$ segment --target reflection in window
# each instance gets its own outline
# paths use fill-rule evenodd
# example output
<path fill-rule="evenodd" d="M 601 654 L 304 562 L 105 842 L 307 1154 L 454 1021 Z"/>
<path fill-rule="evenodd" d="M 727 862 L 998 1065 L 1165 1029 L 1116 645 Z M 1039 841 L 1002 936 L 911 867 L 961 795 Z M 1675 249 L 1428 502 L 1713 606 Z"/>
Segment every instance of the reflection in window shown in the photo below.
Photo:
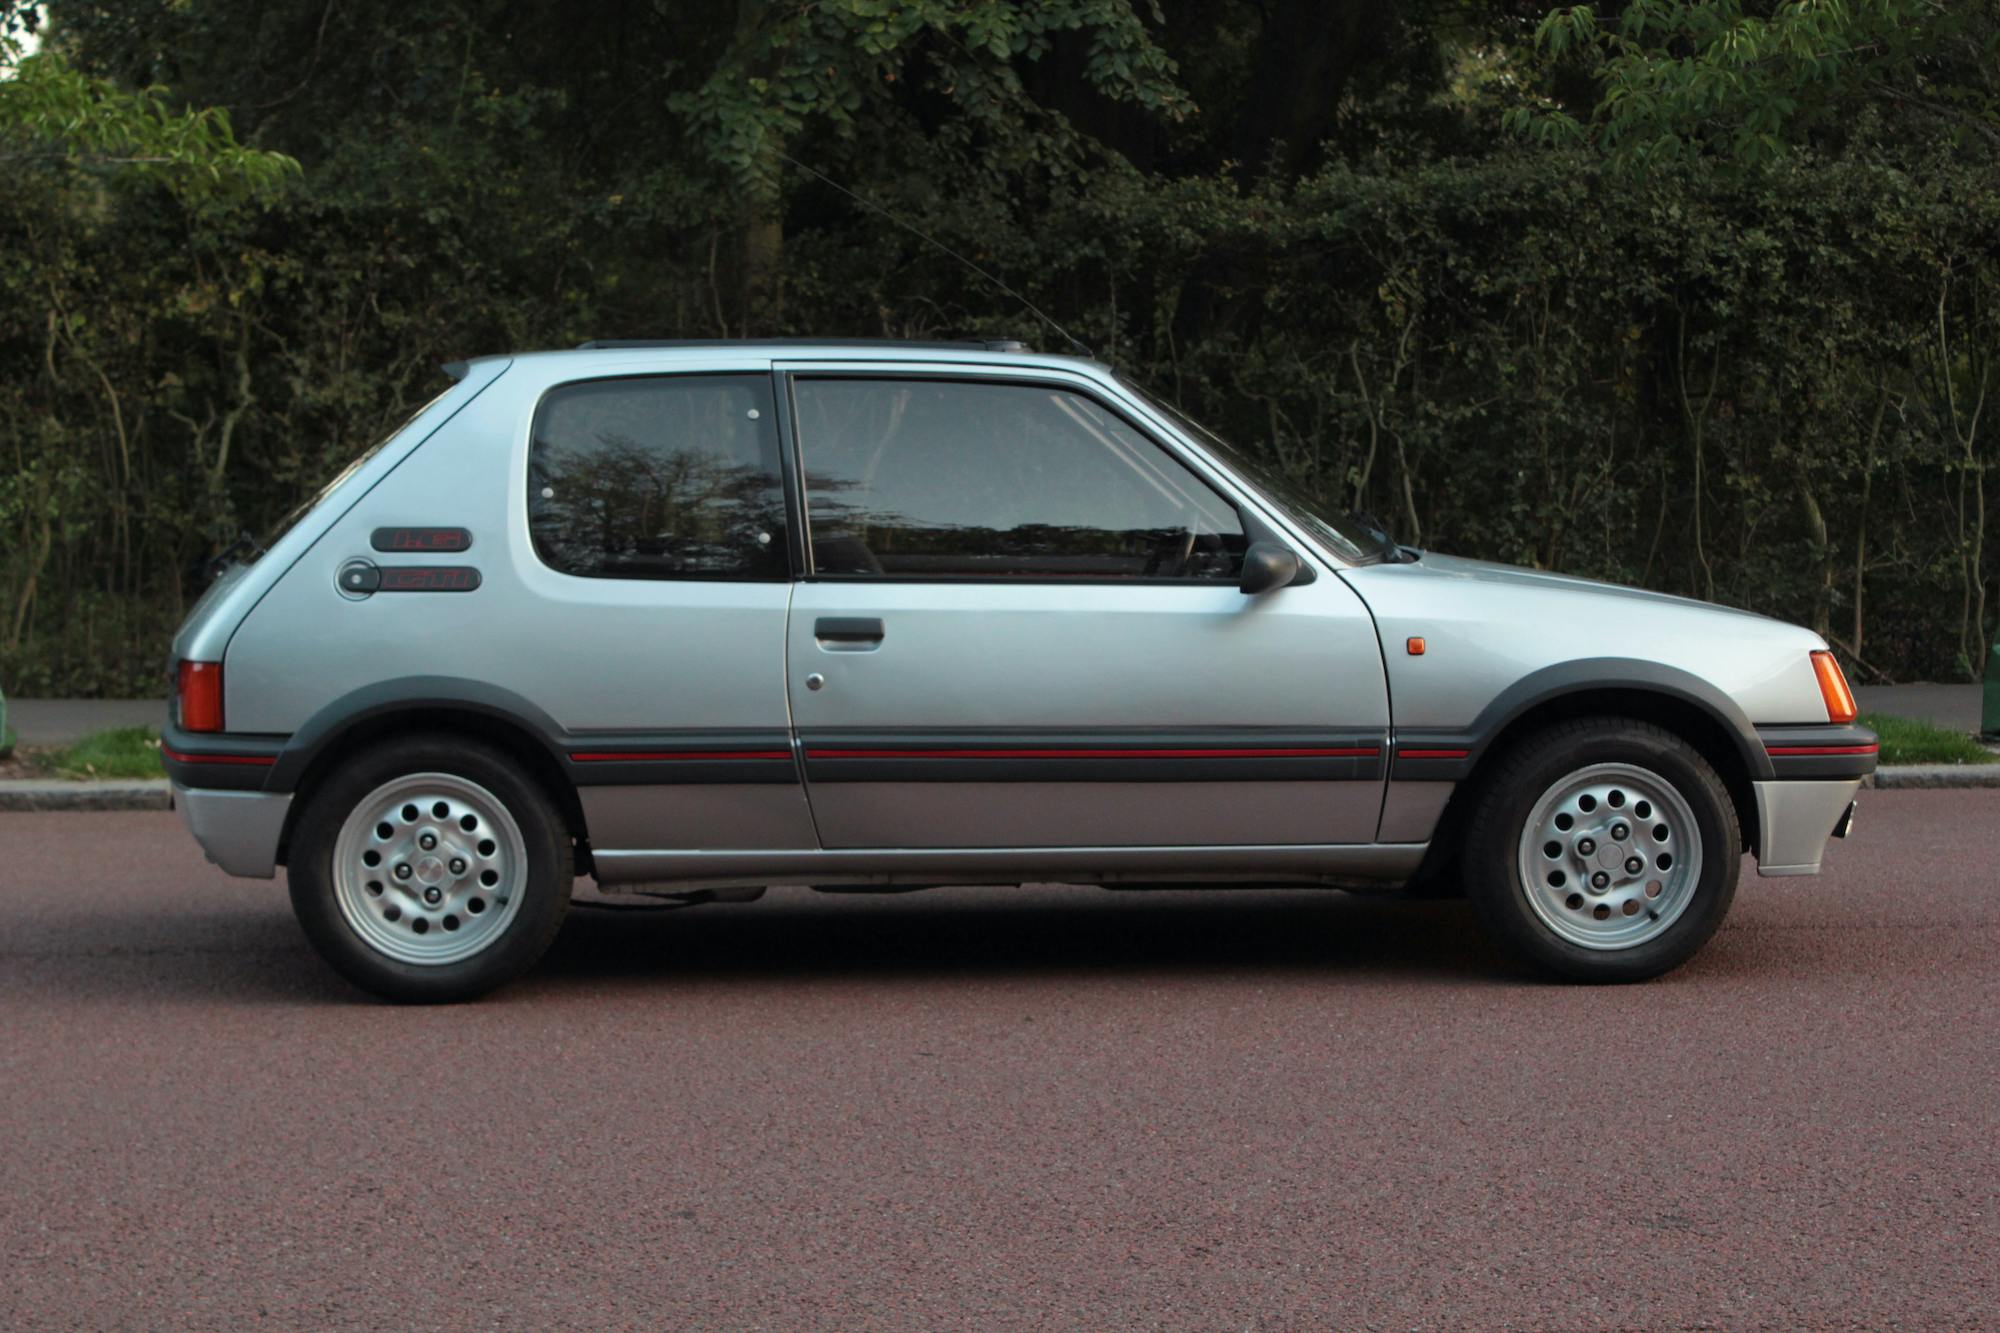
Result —
<path fill-rule="evenodd" d="M 1086 396 L 1048 387 L 934 380 L 801 379 L 795 387 L 816 569 L 819 573 L 897 576 L 1011 576 L 1232 580 L 1238 577 L 1246 541 L 1235 509 L 1158 446 Z"/>
<path fill-rule="evenodd" d="M 767 377 L 743 376 L 668 376 L 579 382 L 550 391 L 537 412 L 530 455 L 529 498 L 530 529 L 537 554 L 554 569 L 577 575 L 622 578 L 786 578 L 785 508 L 779 470 L 779 449 Z"/>

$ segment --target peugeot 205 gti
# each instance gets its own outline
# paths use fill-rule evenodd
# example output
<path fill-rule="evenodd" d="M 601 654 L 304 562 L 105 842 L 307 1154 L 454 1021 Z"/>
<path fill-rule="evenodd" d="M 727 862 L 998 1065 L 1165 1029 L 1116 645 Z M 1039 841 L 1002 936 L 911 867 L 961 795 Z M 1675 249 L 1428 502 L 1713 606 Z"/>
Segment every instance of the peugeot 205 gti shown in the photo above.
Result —
<path fill-rule="evenodd" d="M 1128 886 L 1290 884 L 1381 890 L 1459 882 L 1492 936 L 1548 973 L 1593 982 L 1650 978 L 1690 958 L 1729 909 L 1746 847 L 1762 876 L 1815 874 L 1877 753 L 1827 645 L 1811 631 L 1692 600 L 1412 550 L 1338 515 L 1100 363 L 1003 344 L 598 343 L 453 365 L 454 385 L 351 467 L 208 590 L 174 640 L 176 690 L 162 744 L 178 810 L 211 859 L 230 874 L 267 878 L 284 865 L 296 914 L 317 951 L 362 988 L 409 1001 L 469 998 L 528 970 L 558 931 L 579 873 L 607 890 L 747 899 L 773 883 L 847 889 L 1057 881 Z"/>

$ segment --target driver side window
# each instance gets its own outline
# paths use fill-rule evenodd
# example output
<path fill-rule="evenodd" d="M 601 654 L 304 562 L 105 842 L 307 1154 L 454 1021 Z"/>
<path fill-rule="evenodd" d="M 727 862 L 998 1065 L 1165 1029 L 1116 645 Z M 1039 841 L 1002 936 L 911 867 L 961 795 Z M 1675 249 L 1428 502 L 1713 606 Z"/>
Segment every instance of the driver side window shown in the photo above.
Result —
<path fill-rule="evenodd" d="M 818 574 L 887 577 L 1005 577 L 1237 581 L 1247 540 L 1235 508 L 1147 437 L 1087 396 L 1051 386 L 929 379 L 799 378 L 795 394 L 814 566 Z"/>

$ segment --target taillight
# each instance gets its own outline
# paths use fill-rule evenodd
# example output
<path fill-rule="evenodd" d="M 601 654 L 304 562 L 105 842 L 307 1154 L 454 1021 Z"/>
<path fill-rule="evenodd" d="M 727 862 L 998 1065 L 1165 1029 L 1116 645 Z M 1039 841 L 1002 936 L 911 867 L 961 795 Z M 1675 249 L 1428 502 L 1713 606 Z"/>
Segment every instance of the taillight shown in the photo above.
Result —
<path fill-rule="evenodd" d="M 177 679 L 178 715 L 181 728 L 191 732 L 221 732 L 224 728 L 222 693 L 222 667 L 220 663 L 182 660 L 178 663 Z"/>
<path fill-rule="evenodd" d="M 1832 653 L 1825 650 L 1816 650 L 1810 653 L 1830 723 L 1850 723 L 1858 716 L 1855 701 L 1842 671 Z"/>

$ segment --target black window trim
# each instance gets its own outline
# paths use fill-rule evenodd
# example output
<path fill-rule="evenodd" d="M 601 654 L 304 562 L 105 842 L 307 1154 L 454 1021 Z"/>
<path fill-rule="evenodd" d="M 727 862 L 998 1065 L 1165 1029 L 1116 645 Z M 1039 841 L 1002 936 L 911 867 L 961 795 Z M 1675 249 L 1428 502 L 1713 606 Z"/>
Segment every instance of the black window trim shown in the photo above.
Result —
<path fill-rule="evenodd" d="M 593 375 L 582 375 L 546 386 L 536 398 L 529 420 L 521 494 L 528 550 L 540 568 L 559 577 L 608 582 L 651 583 L 784 584 L 795 583 L 805 566 L 801 552 L 802 506 L 795 495 L 793 473 L 797 452 L 788 435 L 786 406 L 776 372 L 761 365 L 738 368 L 707 367 L 665 371 L 627 371 Z M 558 568 L 543 558 L 534 541 L 532 477 L 536 445 L 536 427 L 547 399 L 559 391 L 581 385 L 640 380 L 713 379 L 721 378 L 765 380 L 777 438 L 776 470 L 780 478 L 786 511 L 785 571 L 769 575 L 729 575 L 585 574 Z"/>
<path fill-rule="evenodd" d="M 1049 388 L 1077 394 L 1126 425 L 1188 471 L 1236 515 L 1247 545 L 1271 539 L 1293 548 L 1297 543 L 1279 534 L 1266 520 L 1216 483 L 1206 470 L 1085 381 L 1040 374 L 981 374 L 973 367 L 957 370 L 915 366 L 906 370 L 879 363 L 867 367 L 831 368 L 773 365 L 773 375 L 784 380 L 779 417 L 785 428 L 784 444 L 790 456 L 788 489 L 796 494 L 796 507 L 791 512 L 800 536 L 797 581 L 814 583 L 1012 585 L 1132 587 L 1236 588 L 1237 578 L 1128 577 L 1100 575 L 1000 574 L 830 574 L 817 572 L 812 560 L 811 526 L 803 466 L 803 446 L 797 431 L 796 383 L 800 380 L 869 380 L 873 381 L 942 380 L 958 383 Z"/>

